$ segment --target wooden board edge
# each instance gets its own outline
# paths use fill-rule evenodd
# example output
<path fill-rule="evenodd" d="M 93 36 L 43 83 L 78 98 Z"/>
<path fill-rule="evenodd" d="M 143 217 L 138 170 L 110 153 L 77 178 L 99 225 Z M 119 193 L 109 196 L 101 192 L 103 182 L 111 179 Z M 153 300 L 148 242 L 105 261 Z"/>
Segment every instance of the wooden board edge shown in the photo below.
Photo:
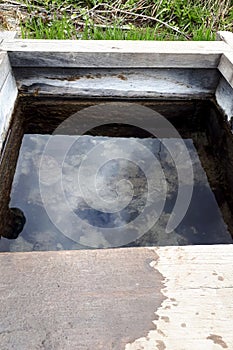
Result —
<path fill-rule="evenodd" d="M 220 80 L 217 88 L 215 93 L 215 97 L 218 104 L 227 117 L 228 120 L 231 121 L 233 116 L 233 90 L 232 86 L 228 83 L 226 79 L 222 76 Z"/>
<path fill-rule="evenodd" d="M 71 68 L 152 68 L 216 68 L 218 65 L 222 54 L 218 52 L 212 53 L 200 53 L 187 52 L 189 53 L 161 52 L 144 53 L 138 52 L 133 53 L 127 52 L 99 52 L 95 53 L 85 52 L 60 52 L 52 51 L 48 52 L 38 51 L 37 53 L 24 51 L 9 51 L 9 56 L 12 67 L 35 67 L 33 68 L 44 67 Z"/>
<path fill-rule="evenodd" d="M 10 63 L 9 61 L 7 52 L 0 51 L 0 91 L 3 86 L 8 75 L 11 69 Z"/>
<path fill-rule="evenodd" d="M 0 31 L 0 41 L 3 40 L 1 41 L 6 40 L 12 40 L 17 39 L 17 31 Z"/>
<path fill-rule="evenodd" d="M 105 40 L 59 40 L 37 39 L 16 39 L 12 40 L 5 40 L 2 46 L 4 50 L 11 52 L 15 51 L 18 52 L 45 52 L 84 53 L 153 53 L 177 53 L 184 54 L 188 53 L 199 54 L 207 54 L 222 53 L 226 51 L 231 51 L 231 49 L 224 41 L 145 41 Z"/>
<path fill-rule="evenodd" d="M 0 91 L 0 154 L 2 151 L 2 147 L 6 137 L 9 127 L 16 100 L 18 95 L 18 91 L 14 77 L 12 73 L 12 71 L 10 71 L 7 76 L 5 82 Z"/>
<path fill-rule="evenodd" d="M 229 31 L 218 31 L 216 35 L 216 39 L 222 41 L 223 41 L 227 44 L 233 49 L 233 33 L 232 33 Z"/>
<path fill-rule="evenodd" d="M 232 53 L 224 53 L 221 58 L 218 67 L 218 69 L 223 76 L 231 86 L 232 88 L 233 86 L 233 50 Z"/>
<path fill-rule="evenodd" d="M 8 41 L 4 40 L 1 46 L 1 48 L 9 53 L 10 60 L 13 67 L 54 67 L 67 68 L 78 67 L 87 68 L 91 67 L 98 68 L 104 68 L 108 67 L 117 68 L 121 67 L 144 68 L 216 68 L 223 52 L 227 52 L 232 49 L 224 41 L 204 42 L 197 42 L 192 41 L 188 42 L 178 41 L 171 42 L 163 41 L 110 41 L 98 41 L 92 40 L 86 41 L 76 40 L 21 40 L 17 39 Z"/>

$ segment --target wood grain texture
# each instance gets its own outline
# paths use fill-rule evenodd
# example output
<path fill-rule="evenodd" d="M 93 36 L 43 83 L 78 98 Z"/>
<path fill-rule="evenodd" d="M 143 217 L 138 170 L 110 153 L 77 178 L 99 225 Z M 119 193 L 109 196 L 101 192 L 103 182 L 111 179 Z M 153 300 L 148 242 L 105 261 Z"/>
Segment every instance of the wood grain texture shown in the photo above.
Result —
<path fill-rule="evenodd" d="M 146 350 L 159 349 L 178 350 L 205 349 L 210 350 L 233 349 L 232 321 L 233 309 L 232 297 L 233 295 L 233 275 L 232 266 L 233 248 L 231 244 L 227 246 L 199 246 L 170 248 L 172 247 L 154 249 L 159 256 L 159 260 L 149 264 L 163 275 L 165 279 L 163 293 L 167 298 L 156 313 L 154 321 L 157 330 L 151 330 L 146 337 L 140 338 L 134 342 L 126 346 L 125 350 L 135 350 L 141 349 Z"/>
<path fill-rule="evenodd" d="M 115 350 L 159 350 L 163 349 L 174 350 L 208 349 L 212 350 L 233 349 L 232 321 L 233 313 L 233 273 L 232 269 L 233 249 L 231 245 L 167 247 L 155 248 L 131 248 L 106 250 L 18 253 L 5 253 L 0 255 L 0 272 L 1 276 L 0 295 L 0 341 L 2 350 L 54 349 L 59 350 L 73 349 L 84 350 L 92 349 Z"/>
<path fill-rule="evenodd" d="M 223 76 L 231 86 L 232 88 L 233 86 L 233 50 L 232 53 L 226 53 L 222 55 L 218 68 L 218 69 L 221 73 Z"/>
<path fill-rule="evenodd" d="M 1 46 L 2 50 L 8 51 L 12 66 L 15 67 L 102 67 L 129 67 L 133 67 L 190 68 L 216 68 L 219 62 L 222 53 L 232 49 L 225 43 L 220 41 L 212 42 L 193 42 L 139 41 L 76 41 L 68 40 L 64 41 L 56 40 L 18 40 L 4 41 Z"/>
<path fill-rule="evenodd" d="M 10 123 L 12 114 L 14 109 L 15 103 L 18 93 L 18 91 L 14 77 L 11 70 L 7 73 L 6 69 L 5 72 L 7 75 L 6 78 L 0 90 L 0 153 L 1 151 L 2 145 L 5 139 Z"/>
<path fill-rule="evenodd" d="M 229 121 L 233 116 L 233 90 L 232 86 L 228 83 L 224 77 L 221 77 L 221 78 L 215 93 L 215 97 L 218 104 L 223 111 L 226 115 Z"/>
<path fill-rule="evenodd" d="M 209 69 L 147 69 L 63 69 L 47 69 L 19 68 L 14 70 L 15 75 L 19 91 L 25 94 L 47 95 L 60 96 L 95 97 L 157 98 L 165 97 L 172 98 L 188 98 L 192 97 L 199 98 L 204 98 L 209 97 L 214 94 L 219 80 L 219 74 L 217 70 Z"/>
<path fill-rule="evenodd" d="M 10 68 L 11 70 L 10 65 L 7 53 L 5 52 L 0 52 L 0 91 L 6 79 L 8 74 L 9 74 Z"/>
<path fill-rule="evenodd" d="M 62 52 L 74 52 L 88 52 L 92 53 L 103 52 L 107 53 L 110 52 L 125 52 L 132 53 L 136 52 L 141 53 L 151 53 L 155 52 L 172 53 L 180 52 L 187 53 L 221 53 L 225 51 L 229 51 L 229 47 L 225 43 L 217 41 L 136 41 L 114 40 L 48 40 L 42 39 L 38 40 L 34 39 L 18 39 L 14 40 L 5 40 L 3 47 L 3 49 L 6 48 L 10 51 L 17 51 L 32 52 L 30 51 L 38 52 L 42 51 L 47 52 Z"/>

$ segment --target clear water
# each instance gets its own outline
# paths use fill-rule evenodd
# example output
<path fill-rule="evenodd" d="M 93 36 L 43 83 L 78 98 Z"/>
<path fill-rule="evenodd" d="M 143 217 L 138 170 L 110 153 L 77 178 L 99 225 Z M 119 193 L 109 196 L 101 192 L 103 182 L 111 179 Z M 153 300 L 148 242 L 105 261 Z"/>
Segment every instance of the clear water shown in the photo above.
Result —
<path fill-rule="evenodd" d="M 103 248 L 125 246 L 179 245 L 233 243 L 230 235 L 199 159 L 197 152 L 191 139 L 183 140 L 190 156 L 194 179 L 190 179 L 190 164 L 186 159 L 178 139 L 147 139 L 88 136 L 73 136 L 24 134 L 12 188 L 10 207 L 17 207 L 24 211 L 26 223 L 22 232 L 16 240 L 0 239 L 0 251 L 19 251 Z M 186 213 L 178 225 L 169 231 L 168 224 L 173 212 L 180 186 L 190 192 L 190 186 L 193 186 L 193 193 Z M 184 176 L 179 180 L 177 166 Z M 172 149 L 172 157 L 168 149 Z"/>

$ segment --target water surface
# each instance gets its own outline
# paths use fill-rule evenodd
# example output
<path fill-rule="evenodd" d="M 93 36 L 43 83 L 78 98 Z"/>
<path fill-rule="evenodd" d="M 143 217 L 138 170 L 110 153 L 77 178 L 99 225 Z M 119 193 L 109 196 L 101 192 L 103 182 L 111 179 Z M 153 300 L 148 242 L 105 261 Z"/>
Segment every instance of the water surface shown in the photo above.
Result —
<path fill-rule="evenodd" d="M 180 140 L 174 139 L 165 140 L 177 156 L 173 159 L 164 144 L 164 140 L 150 138 L 142 139 L 132 139 L 147 149 L 157 161 L 156 165 L 157 173 L 149 155 L 145 152 L 138 153 L 143 169 L 133 161 L 137 147 L 131 150 L 126 149 L 126 138 L 91 136 L 80 136 L 77 141 L 77 136 L 26 134 L 23 139 L 12 188 L 10 207 L 19 207 L 24 213 L 27 221 L 23 230 L 17 240 L 0 239 L 0 251 L 18 251 L 80 249 L 93 247 L 100 248 L 123 246 L 154 246 L 200 244 L 232 243 L 232 239 L 225 224 L 192 140 L 188 139 L 183 140 L 189 152 L 192 164 L 194 177 L 193 195 L 187 212 L 180 224 L 170 234 L 166 230 L 167 224 L 174 207 L 178 191 L 177 163 L 182 168 L 183 174 L 191 166 L 183 162 Z M 155 209 L 159 211 L 160 206 L 164 204 L 162 212 L 157 222 L 145 234 L 140 235 L 141 226 L 134 225 L 135 220 L 143 211 L 148 199 L 148 188 L 155 202 Z M 85 179 L 80 188 L 79 174 L 80 167 L 84 167 Z M 145 215 L 143 225 L 149 227 L 154 218 Z M 108 203 L 110 209 L 117 198 L 118 210 L 107 211 Z M 181 186 L 192 186 L 192 179 L 187 177 Z M 47 143 L 53 138 L 49 151 L 45 152 Z M 95 182 L 94 187 L 100 200 L 96 202 L 96 193 L 93 189 L 93 178 Z M 64 155 L 64 149 L 69 144 L 73 144 Z M 130 229 L 125 231 L 125 225 L 131 223 Z M 154 176 L 152 183 L 147 178 Z M 109 150 L 113 156 L 109 161 Z M 166 189 L 166 197 L 164 203 L 164 193 Z M 87 162 L 89 156 L 92 162 Z M 78 224 L 75 216 L 79 219 Z M 71 217 L 68 211 L 72 213 Z"/>

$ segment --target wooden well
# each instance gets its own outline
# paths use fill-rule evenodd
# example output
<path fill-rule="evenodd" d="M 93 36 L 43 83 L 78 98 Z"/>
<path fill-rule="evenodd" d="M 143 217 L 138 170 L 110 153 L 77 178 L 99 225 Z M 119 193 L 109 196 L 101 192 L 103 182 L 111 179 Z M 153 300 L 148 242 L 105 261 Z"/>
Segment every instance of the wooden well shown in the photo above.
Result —
<path fill-rule="evenodd" d="M 148 350 L 233 349 L 232 321 L 233 313 L 233 274 L 232 269 L 233 245 L 210 245 L 203 246 L 135 248 L 52 252 L 4 253 L 0 255 L 0 346 L 2 350 L 60 349 Z M 123 98 L 160 100 L 215 99 L 230 122 L 233 116 L 233 34 L 226 32 L 218 32 L 219 41 L 209 42 L 155 42 L 22 40 L 14 38 L 11 33 L 0 33 L 0 143 L 2 159 L 4 155 L 4 145 L 9 134 L 12 113 L 18 96 L 45 98 Z"/>

